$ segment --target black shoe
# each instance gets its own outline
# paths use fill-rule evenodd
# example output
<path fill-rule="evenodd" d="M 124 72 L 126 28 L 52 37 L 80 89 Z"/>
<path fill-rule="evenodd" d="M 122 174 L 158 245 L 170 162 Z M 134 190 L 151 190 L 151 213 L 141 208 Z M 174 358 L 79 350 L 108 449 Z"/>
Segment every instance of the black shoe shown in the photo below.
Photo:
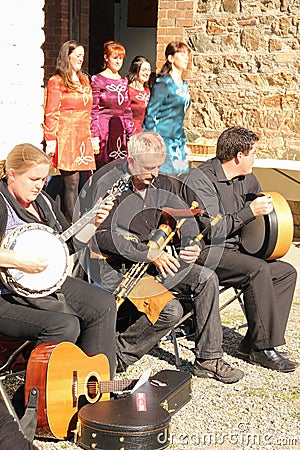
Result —
<path fill-rule="evenodd" d="M 249 358 L 249 355 L 252 347 L 250 341 L 243 339 L 242 339 L 237 350 L 237 354 L 242 358 L 246 360 L 250 359 Z"/>
<path fill-rule="evenodd" d="M 252 349 L 252 346 L 249 340 L 243 339 L 242 339 L 237 350 L 237 354 L 242 358 L 246 360 L 249 360 L 249 356 Z M 279 353 L 284 357 L 286 358 L 289 358 L 289 352 L 287 351 L 283 351 Z"/>
<path fill-rule="evenodd" d="M 196 359 L 192 371 L 195 376 L 203 378 L 214 378 L 224 383 L 234 383 L 240 380 L 244 376 L 244 372 L 238 369 L 232 367 L 225 361 L 221 358 L 217 359 L 203 360 Z"/>
<path fill-rule="evenodd" d="M 286 373 L 294 371 L 298 366 L 299 364 L 290 360 L 274 349 L 268 349 L 257 351 L 251 350 L 249 357 L 249 361 L 253 364 L 260 365 L 263 367 L 273 370 Z"/>

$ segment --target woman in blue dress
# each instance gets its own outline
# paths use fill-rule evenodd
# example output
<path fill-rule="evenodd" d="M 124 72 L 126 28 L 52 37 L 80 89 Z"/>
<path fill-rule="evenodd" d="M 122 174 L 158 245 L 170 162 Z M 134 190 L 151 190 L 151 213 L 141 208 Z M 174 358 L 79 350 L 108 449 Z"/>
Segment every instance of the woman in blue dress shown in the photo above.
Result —
<path fill-rule="evenodd" d="M 170 175 L 179 175 L 188 172 L 188 164 L 186 156 L 186 138 L 183 124 L 186 111 L 190 105 L 190 99 L 187 82 L 183 78 L 183 74 L 187 67 L 188 63 L 190 50 L 186 44 L 182 42 L 170 42 L 167 46 L 165 52 L 166 61 L 161 70 L 154 84 L 152 89 L 143 124 L 143 131 L 154 131 L 158 133 L 163 137 L 167 150 L 166 160 L 161 168 L 161 172 Z"/>

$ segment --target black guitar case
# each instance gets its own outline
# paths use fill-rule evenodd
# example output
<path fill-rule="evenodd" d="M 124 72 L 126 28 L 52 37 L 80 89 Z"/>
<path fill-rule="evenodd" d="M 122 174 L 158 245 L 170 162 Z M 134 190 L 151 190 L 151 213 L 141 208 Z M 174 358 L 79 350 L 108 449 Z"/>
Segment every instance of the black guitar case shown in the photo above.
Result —
<path fill-rule="evenodd" d="M 135 392 L 124 398 L 84 405 L 79 411 L 76 443 L 84 449 L 89 449 L 93 448 L 105 450 L 158 450 L 167 448 L 169 444 L 169 427 L 171 416 L 175 413 L 191 399 L 191 375 L 186 372 L 171 370 L 162 370 L 152 377 Z"/>

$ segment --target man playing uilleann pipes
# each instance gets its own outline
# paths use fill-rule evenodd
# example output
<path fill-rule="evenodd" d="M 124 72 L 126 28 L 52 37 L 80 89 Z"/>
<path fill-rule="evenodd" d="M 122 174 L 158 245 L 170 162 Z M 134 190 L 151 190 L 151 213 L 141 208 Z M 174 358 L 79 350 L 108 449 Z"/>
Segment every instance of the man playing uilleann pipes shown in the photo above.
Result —
<path fill-rule="evenodd" d="M 219 311 L 219 282 L 214 272 L 194 263 L 200 255 L 200 247 L 192 242 L 198 228 L 192 219 L 187 219 L 181 229 L 181 245 L 177 254 L 171 254 L 164 250 L 151 248 L 147 245 L 152 232 L 159 228 L 164 206 L 178 209 L 189 208 L 179 197 L 170 178 L 158 172 L 166 157 L 166 149 L 162 139 L 156 132 L 144 132 L 132 137 L 129 142 L 127 159 L 111 163 L 109 168 L 105 167 L 94 174 L 90 193 L 94 201 L 105 192 L 106 186 L 110 184 L 127 173 L 131 175 L 130 188 L 118 197 L 109 216 L 97 230 L 93 250 L 105 254 L 105 258 L 100 259 L 100 281 L 102 287 L 114 293 L 127 271 L 135 264 L 148 264 L 161 277 L 163 285 L 169 290 L 175 291 L 179 294 L 192 293 L 196 325 L 195 349 L 196 359 L 193 366 L 193 372 L 196 376 L 214 378 L 225 383 L 234 383 L 243 377 L 242 371 L 229 365 L 222 357 L 222 329 Z M 118 367 L 119 371 L 136 362 L 157 344 L 161 338 L 173 327 L 182 316 L 183 310 L 179 300 L 173 297 L 162 309 L 157 320 L 153 324 L 145 313 L 138 313 L 134 321 L 124 331 L 119 333 L 116 338 Z"/>

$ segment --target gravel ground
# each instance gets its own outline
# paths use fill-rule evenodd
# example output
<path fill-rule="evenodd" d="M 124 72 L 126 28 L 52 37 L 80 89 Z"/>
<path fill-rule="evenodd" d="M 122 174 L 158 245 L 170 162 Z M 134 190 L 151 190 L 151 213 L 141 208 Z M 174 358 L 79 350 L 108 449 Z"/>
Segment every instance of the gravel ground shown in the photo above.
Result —
<path fill-rule="evenodd" d="M 300 449 L 300 368 L 290 374 L 283 374 L 252 365 L 237 357 L 236 351 L 240 340 L 245 333 L 245 328 L 236 328 L 245 321 L 237 301 L 222 312 L 224 358 L 233 365 L 245 371 L 245 377 L 236 384 L 228 385 L 209 379 L 192 378 L 192 400 L 173 416 L 171 422 L 169 449 L 183 450 L 232 449 L 238 450 L 251 449 Z M 300 330 L 299 326 L 300 318 L 300 248 L 293 245 L 284 259 L 293 263 L 298 271 L 298 283 L 286 335 L 287 345 L 280 350 L 288 350 L 294 360 L 300 361 L 300 350 L 299 346 Z M 175 369 L 175 361 L 172 342 L 165 340 L 151 352 L 153 374 L 163 369 Z M 189 370 L 194 359 L 192 349 L 194 345 L 192 338 L 179 338 L 180 354 L 183 364 L 182 370 Z M 73 442 L 35 439 L 34 443 L 40 449 L 79 449 Z M 128 378 L 138 378 L 148 367 L 148 358 L 144 357 L 139 363 L 128 368 L 127 373 Z"/>

